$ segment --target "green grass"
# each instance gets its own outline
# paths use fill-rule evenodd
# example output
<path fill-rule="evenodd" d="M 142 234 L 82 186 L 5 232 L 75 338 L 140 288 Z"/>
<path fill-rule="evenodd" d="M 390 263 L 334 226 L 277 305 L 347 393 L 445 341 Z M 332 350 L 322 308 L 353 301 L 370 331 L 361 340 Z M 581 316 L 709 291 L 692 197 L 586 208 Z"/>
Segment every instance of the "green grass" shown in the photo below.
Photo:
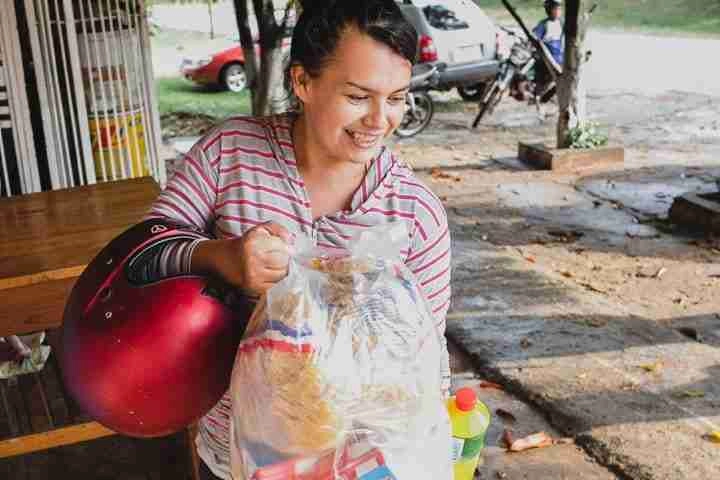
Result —
<path fill-rule="evenodd" d="M 160 114 L 180 112 L 206 115 L 220 119 L 235 115 L 250 113 L 250 98 L 247 90 L 240 93 L 219 90 L 196 85 L 182 78 L 160 78 L 155 81 Z"/>
<path fill-rule="evenodd" d="M 591 25 L 595 27 L 662 33 L 676 33 L 720 36 L 720 0 L 596 0 L 598 6 L 592 18 Z M 510 4 L 514 6 L 530 29 L 540 20 L 545 16 L 541 0 L 510 0 Z M 513 24 L 514 21 L 500 0 L 475 0 L 487 13 L 503 24 Z M 593 0 L 586 2 L 588 7 L 593 4 Z"/>

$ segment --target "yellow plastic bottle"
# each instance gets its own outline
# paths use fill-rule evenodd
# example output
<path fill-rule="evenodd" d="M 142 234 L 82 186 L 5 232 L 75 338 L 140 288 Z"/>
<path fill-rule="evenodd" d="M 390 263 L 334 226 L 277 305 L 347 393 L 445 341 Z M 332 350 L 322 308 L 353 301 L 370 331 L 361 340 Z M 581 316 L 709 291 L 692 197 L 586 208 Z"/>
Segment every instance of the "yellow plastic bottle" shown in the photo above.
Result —
<path fill-rule="evenodd" d="M 453 444 L 454 480 L 472 480 L 476 469 L 480 462 L 480 455 L 484 446 L 486 432 L 490 422 L 490 413 L 488 409 L 483 403 L 479 402 L 473 388 L 462 388 L 457 391 L 455 396 L 450 397 L 447 401 L 447 406 L 452 426 Z"/>

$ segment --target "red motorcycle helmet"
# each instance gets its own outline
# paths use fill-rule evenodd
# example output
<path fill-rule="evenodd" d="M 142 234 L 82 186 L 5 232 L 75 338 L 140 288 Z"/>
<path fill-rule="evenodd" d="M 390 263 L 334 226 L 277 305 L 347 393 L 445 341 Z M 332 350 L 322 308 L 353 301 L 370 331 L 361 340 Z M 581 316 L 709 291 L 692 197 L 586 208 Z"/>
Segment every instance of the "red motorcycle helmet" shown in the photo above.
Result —
<path fill-rule="evenodd" d="M 229 301 L 233 292 L 220 282 L 206 277 L 183 275 L 152 281 L 143 278 L 143 270 L 161 247 L 172 240 L 202 238 L 204 234 L 186 226 L 154 218 L 141 223 L 124 232 L 104 248 L 91 262 L 74 285 L 64 312 L 60 361 L 64 383 L 81 408 L 99 422 L 116 432 L 135 437 L 153 437 L 173 433 L 196 421 L 213 407 L 228 388 L 235 354 L 252 307 L 249 303 Z"/>

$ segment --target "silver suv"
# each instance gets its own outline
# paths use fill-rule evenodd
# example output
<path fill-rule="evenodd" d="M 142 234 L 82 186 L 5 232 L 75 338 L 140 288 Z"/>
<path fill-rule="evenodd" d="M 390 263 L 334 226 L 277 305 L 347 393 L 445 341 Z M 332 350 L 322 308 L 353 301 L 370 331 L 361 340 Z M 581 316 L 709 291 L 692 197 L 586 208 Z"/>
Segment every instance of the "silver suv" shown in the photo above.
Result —
<path fill-rule="evenodd" d="M 498 29 L 482 10 L 472 0 L 403 0 L 399 5 L 404 15 L 415 27 L 418 33 L 420 50 L 419 63 L 430 63 L 436 65 L 440 74 L 437 89 L 444 90 L 455 88 L 464 100 L 479 100 L 486 82 L 495 78 L 499 65 L 497 56 L 498 40 Z"/>

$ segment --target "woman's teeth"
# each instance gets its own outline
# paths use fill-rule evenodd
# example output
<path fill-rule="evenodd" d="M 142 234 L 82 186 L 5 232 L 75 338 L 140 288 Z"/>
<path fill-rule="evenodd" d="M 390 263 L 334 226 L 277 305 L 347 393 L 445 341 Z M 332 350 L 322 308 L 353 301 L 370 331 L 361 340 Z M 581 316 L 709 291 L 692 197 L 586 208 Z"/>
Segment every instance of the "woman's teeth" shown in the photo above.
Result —
<path fill-rule="evenodd" d="M 346 132 L 349 134 L 353 141 L 356 145 L 362 148 L 368 148 L 373 146 L 381 136 L 377 135 L 369 135 L 348 130 Z"/>

